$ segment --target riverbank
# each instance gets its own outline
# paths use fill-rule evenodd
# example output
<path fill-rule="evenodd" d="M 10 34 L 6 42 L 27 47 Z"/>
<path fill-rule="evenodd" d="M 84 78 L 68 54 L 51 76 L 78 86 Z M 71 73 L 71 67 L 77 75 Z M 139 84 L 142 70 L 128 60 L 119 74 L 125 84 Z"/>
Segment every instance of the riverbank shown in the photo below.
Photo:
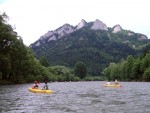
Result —
<path fill-rule="evenodd" d="M 0 85 L 10 85 L 15 84 L 9 81 L 4 80 L 0 80 Z"/>

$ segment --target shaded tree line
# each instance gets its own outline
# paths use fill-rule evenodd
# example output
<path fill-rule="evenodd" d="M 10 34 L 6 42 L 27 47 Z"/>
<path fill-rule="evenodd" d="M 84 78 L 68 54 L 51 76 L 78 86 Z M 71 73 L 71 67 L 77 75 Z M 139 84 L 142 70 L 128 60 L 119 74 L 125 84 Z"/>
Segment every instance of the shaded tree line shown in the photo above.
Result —
<path fill-rule="evenodd" d="M 103 80 L 106 78 L 104 77 L 94 77 L 87 75 L 87 68 L 85 63 L 83 62 L 77 62 L 74 67 L 73 69 L 67 68 L 69 67 L 61 66 L 52 66 L 48 67 L 48 70 L 51 74 L 49 80 L 50 81 L 57 81 L 61 82 L 66 81 L 66 82 L 71 81 L 82 81 L 80 80 L 87 81 L 98 81 Z"/>
<path fill-rule="evenodd" d="M 31 82 L 35 80 L 36 79 L 43 80 L 44 78 L 48 78 L 49 74 L 49 73 L 44 66 L 42 66 L 38 60 L 34 57 L 34 55 L 30 49 L 23 44 L 23 41 L 20 36 L 17 35 L 17 34 L 12 27 L 12 26 L 7 23 L 8 17 L 5 13 L 4 13 L 0 15 L 0 78 L 1 80 L 10 81 L 14 83 L 20 83 Z"/>
<path fill-rule="evenodd" d="M 116 79 L 124 81 L 150 81 L 150 53 L 144 53 L 143 55 L 137 58 L 135 58 L 131 55 L 128 56 L 126 60 L 123 60 L 123 59 L 118 63 L 110 63 L 110 65 L 108 67 L 104 69 L 103 74 L 109 79 L 107 80 L 112 80 Z"/>

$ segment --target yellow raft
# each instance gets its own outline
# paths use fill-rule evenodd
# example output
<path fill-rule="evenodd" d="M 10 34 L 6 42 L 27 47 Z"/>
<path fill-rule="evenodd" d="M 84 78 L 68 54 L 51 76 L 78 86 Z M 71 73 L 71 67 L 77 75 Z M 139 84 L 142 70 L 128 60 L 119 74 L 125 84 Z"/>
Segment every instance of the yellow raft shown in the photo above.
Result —
<path fill-rule="evenodd" d="M 38 89 L 34 89 L 30 87 L 29 86 L 28 90 L 33 93 L 39 93 L 50 94 L 54 92 L 51 90 L 46 90 Z"/>
<path fill-rule="evenodd" d="M 119 84 L 104 84 L 104 87 L 121 87 L 121 85 Z"/>

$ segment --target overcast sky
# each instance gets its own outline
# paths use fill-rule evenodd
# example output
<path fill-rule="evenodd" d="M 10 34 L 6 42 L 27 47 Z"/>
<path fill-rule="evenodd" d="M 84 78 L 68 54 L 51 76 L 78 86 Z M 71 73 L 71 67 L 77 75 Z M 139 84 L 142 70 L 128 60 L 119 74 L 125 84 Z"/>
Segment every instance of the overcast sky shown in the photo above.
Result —
<path fill-rule="evenodd" d="M 40 36 L 44 35 L 47 31 L 54 30 L 66 23 L 70 24 L 74 26 L 78 24 L 81 20 L 82 19 L 86 20 L 88 22 L 94 21 L 98 19 L 104 22 L 108 27 L 112 27 L 117 24 L 121 25 L 123 29 L 130 30 L 135 31 L 133 32 L 141 33 L 147 35 L 150 39 L 150 13 L 149 15 L 150 7 L 150 0 L 0 0 L 0 13 L 6 12 L 6 13 L 9 17 L 9 22 L 12 26 L 16 28 L 15 31 L 22 37 L 24 42 L 27 46 L 34 42 L 40 38 Z"/>

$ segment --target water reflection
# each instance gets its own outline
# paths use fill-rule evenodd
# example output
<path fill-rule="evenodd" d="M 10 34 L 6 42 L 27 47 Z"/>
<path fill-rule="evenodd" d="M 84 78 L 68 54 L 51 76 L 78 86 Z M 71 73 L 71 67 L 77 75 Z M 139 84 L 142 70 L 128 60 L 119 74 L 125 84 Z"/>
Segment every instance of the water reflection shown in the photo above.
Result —
<path fill-rule="evenodd" d="M 6 86 L 1 85 L 0 88 L 0 113 L 46 113 L 44 112 L 53 113 L 150 113 L 150 90 L 148 90 L 150 85 L 150 83 L 142 82 L 122 82 L 123 87 L 121 88 L 109 88 L 103 87 L 104 82 L 71 82 L 61 83 L 58 82 L 54 83 L 50 83 L 49 86 L 54 92 L 53 94 L 37 94 L 29 92 L 28 89 L 32 84 L 14 85 L 4 85 Z M 43 86 L 42 82 L 40 85 Z"/>

